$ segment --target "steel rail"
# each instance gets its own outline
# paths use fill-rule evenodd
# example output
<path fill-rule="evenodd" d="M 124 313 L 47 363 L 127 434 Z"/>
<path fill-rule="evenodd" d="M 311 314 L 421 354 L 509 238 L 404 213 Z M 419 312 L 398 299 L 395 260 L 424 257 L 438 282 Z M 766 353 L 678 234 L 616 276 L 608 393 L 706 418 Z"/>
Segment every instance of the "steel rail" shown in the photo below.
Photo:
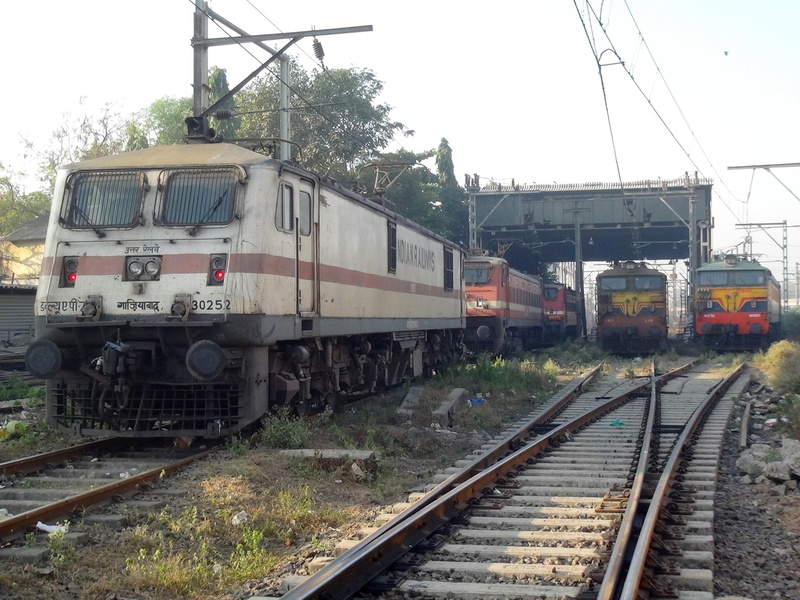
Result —
<path fill-rule="evenodd" d="M 444 490 L 442 483 L 436 489 L 438 497 L 421 499 L 427 503 L 419 507 L 414 505 L 282 596 L 283 600 L 343 600 L 352 596 L 379 573 L 466 508 L 477 497 L 491 497 L 495 492 L 494 487 L 501 477 L 498 473 L 509 473 L 513 478 L 513 472 L 523 467 L 550 446 L 557 446 L 573 430 L 581 428 L 615 408 L 628 402 L 637 394 L 653 384 L 649 381 L 619 395 L 566 423 L 556 427 L 546 434 L 503 457 L 485 470 L 479 472 L 450 490 Z M 658 377 L 655 384 L 682 373 L 694 363 L 690 363 L 683 368 Z M 474 470 L 471 465 L 461 472 L 468 473 Z"/>
<path fill-rule="evenodd" d="M 4 476 L 8 477 L 13 475 L 22 474 L 38 471 L 66 461 L 81 454 L 108 451 L 116 449 L 125 443 L 130 444 L 130 440 L 124 441 L 124 438 L 107 438 L 65 448 L 0 463 L 0 477 Z"/>
<path fill-rule="evenodd" d="M 642 441 L 642 447 L 633 481 L 621 523 L 619 527 L 615 545 L 607 566 L 605 575 L 598 591 L 597 600 L 612 600 L 625 569 L 626 551 L 631 537 L 636 529 L 637 514 L 644 486 L 650 473 L 650 468 L 655 421 L 655 417 L 658 409 L 658 393 L 659 381 L 663 384 L 663 380 L 657 380 L 655 369 L 655 358 L 651 357 L 651 381 L 650 398 L 647 410 L 647 420 Z M 671 379 L 681 375 L 687 371 L 695 364 L 696 360 L 667 373 L 667 378 Z"/>
<path fill-rule="evenodd" d="M 680 464 L 682 456 L 691 438 L 699 428 L 704 418 L 708 416 L 718 401 L 740 375 L 745 366 L 743 363 L 709 390 L 705 400 L 694 412 L 678 438 L 662 472 L 640 530 L 635 548 L 632 554 L 628 572 L 618 596 L 622 600 L 637 600 L 638 596 L 641 583 L 660 512 L 666 499 L 671 491 L 673 479 Z"/>
<path fill-rule="evenodd" d="M 83 510 L 97 504 L 134 491 L 143 485 L 180 469 L 187 465 L 212 453 L 215 450 L 205 450 L 193 455 L 115 482 L 43 506 L 0 521 L 0 542 L 7 542 L 22 536 L 27 529 L 35 526 L 38 521 L 48 522 L 68 515 L 77 510 Z"/>

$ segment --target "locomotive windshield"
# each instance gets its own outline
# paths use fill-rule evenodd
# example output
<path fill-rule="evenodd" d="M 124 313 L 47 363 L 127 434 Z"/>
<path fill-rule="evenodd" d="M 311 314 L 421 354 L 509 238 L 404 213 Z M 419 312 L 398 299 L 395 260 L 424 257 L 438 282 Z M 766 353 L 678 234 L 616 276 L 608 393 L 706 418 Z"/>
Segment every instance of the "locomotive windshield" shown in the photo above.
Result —
<path fill-rule="evenodd" d="M 601 290 L 617 291 L 626 290 L 626 279 L 623 277 L 602 277 L 598 279 L 598 283 Z"/>
<path fill-rule="evenodd" d="M 136 224 L 146 186 L 146 179 L 142 173 L 134 171 L 86 171 L 77 173 L 68 184 L 70 192 L 64 215 L 63 223 L 68 227 L 75 228 L 131 227 Z"/>
<path fill-rule="evenodd" d="M 554 287 L 545 287 L 544 293 L 544 297 L 548 299 L 556 299 L 558 295 L 558 288 Z"/>
<path fill-rule="evenodd" d="M 193 169 L 167 172 L 161 210 L 161 219 L 164 224 L 176 225 L 226 224 L 232 220 L 236 189 L 236 185 L 239 180 L 238 171 L 232 167 L 223 169 Z"/>
<path fill-rule="evenodd" d="M 663 288 L 662 278 L 656 275 L 650 275 L 646 276 L 626 277 L 598 277 L 599 289 L 609 291 L 640 290 L 659 290 Z"/>
<path fill-rule="evenodd" d="M 470 284 L 487 283 L 489 280 L 489 267 L 485 265 L 465 265 L 464 270 L 464 275 L 465 283 Z"/>
<path fill-rule="evenodd" d="M 721 286 L 732 285 L 736 286 L 747 285 L 764 285 L 765 281 L 765 272 L 756 270 L 741 270 L 739 271 L 702 271 L 698 273 L 698 284 L 702 286 Z"/>
<path fill-rule="evenodd" d="M 663 288 L 662 279 L 658 276 L 640 276 L 635 278 L 634 283 L 635 290 L 657 290 Z"/>

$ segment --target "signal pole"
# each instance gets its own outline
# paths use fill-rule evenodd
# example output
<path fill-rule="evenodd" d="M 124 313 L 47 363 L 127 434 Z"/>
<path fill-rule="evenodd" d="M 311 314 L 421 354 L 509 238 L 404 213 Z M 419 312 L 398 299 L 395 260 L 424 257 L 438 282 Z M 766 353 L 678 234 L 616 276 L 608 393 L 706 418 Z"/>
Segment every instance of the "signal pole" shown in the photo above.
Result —
<path fill-rule="evenodd" d="M 274 61 L 281 60 L 280 127 L 280 160 L 290 160 L 290 99 L 288 78 L 289 74 L 288 59 L 283 54 L 291 46 L 305 37 L 331 35 L 372 31 L 372 25 L 271 34 L 250 35 L 211 9 L 206 0 L 195 0 L 193 48 L 194 47 L 193 117 L 187 120 L 190 132 L 188 139 L 195 142 L 212 141 L 215 136 L 214 132 L 208 128 L 206 118 L 213 115 L 215 109 L 226 101 Z M 253 43 L 271 54 L 270 58 L 212 106 L 208 107 L 208 50 L 210 46 Z M 239 34 L 220 38 L 208 38 L 208 18 L 220 23 Z M 291 40 L 277 51 L 264 44 L 266 40 Z"/>

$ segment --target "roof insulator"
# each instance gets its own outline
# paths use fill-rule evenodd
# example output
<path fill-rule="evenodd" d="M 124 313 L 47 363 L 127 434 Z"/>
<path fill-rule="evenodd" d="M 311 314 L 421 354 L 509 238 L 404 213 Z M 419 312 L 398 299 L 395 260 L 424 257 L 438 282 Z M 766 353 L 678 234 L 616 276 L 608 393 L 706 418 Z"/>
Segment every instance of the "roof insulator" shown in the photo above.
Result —
<path fill-rule="evenodd" d="M 317 59 L 322 65 L 324 69 L 323 59 L 325 55 L 322 45 L 315 36 L 312 45 L 314 53 Z"/>

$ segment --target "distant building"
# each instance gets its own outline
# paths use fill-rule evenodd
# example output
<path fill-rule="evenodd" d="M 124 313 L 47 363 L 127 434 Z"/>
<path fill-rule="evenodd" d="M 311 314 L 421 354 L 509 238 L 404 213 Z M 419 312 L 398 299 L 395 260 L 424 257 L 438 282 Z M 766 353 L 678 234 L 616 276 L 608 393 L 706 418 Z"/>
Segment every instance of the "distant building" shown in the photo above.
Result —
<path fill-rule="evenodd" d="M 36 290 L 36 286 L 14 284 L 16 285 L 0 285 L 0 348 L 12 346 L 24 346 L 30 342 L 34 335 L 34 309 Z"/>
<path fill-rule="evenodd" d="M 0 286 L 7 285 L 38 285 L 38 281 L 42 262 L 44 245 L 49 217 L 49 212 L 23 225 L 12 233 L 0 238 Z"/>

